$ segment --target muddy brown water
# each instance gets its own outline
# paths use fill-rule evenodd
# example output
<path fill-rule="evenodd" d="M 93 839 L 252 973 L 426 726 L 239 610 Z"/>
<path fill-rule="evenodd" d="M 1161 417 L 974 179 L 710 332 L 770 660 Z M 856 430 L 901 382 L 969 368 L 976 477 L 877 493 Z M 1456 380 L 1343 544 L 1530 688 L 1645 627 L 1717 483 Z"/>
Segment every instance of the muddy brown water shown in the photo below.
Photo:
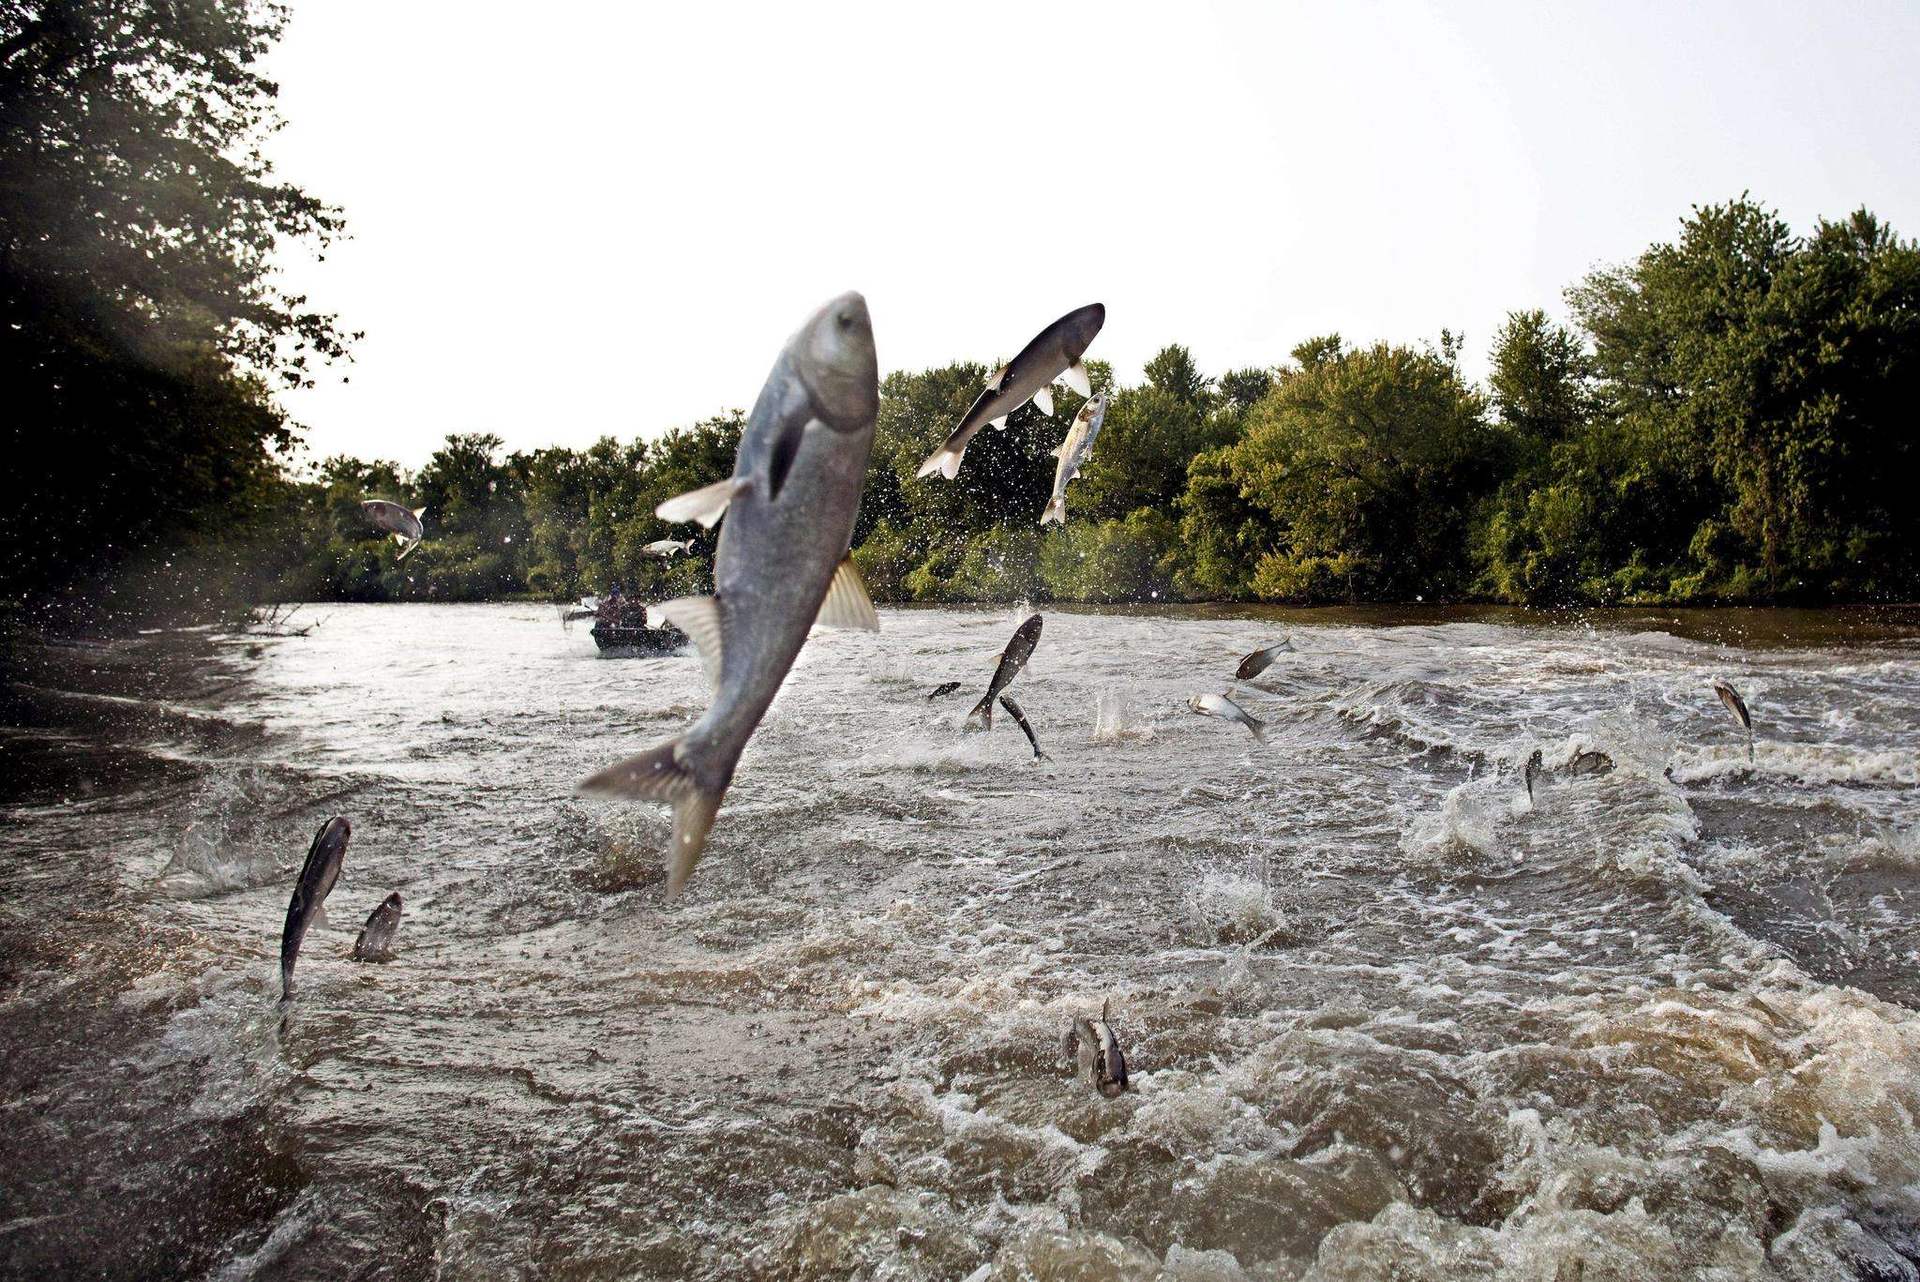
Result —
<path fill-rule="evenodd" d="M 574 799 L 578 778 L 674 733 L 705 705 L 691 657 L 607 661 L 539 606 L 319 606 L 304 638 L 173 633 L 28 651 L 6 691 L 0 781 L 0 1274 L 124 1278 L 1002 1278 L 1357 1279 L 1920 1278 L 1920 617 L 1910 612 L 1658 612 L 1560 617 L 1492 610 L 1055 612 L 1015 693 L 1053 760 L 1035 764 L 1017 726 L 958 731 L 1023 610 L 887 610 L 880 635 L 816 634 L 750 748 L 686 897 L 662 903 L 664 812 Z M 278 1005 L 278 928 L 312 832 L 337 812 L 355 825 L 344 875 L 301 958 L 299 999 Z M 1061 1034 L 1109 1000 L 1135 1089 L 1110 1101 L 1073 1079 Z M 392 889 L 407 903 L 392 963 L 347 959 L 366 914 Z M 1184 704 L 1225 692 L 1270 726 L 1267 745 Z M 1289 634 L 1297 647 L 1251 684 L 1230 679 L 1239 655 Z M 1754 713 L 1755 756 L 1708 686 L 1736 684 Z M 1529 803 L 1520 770 L 1537 748 L 1547 768 Z M 1612 770 L 1569 769 L 1597 750 Z"/>

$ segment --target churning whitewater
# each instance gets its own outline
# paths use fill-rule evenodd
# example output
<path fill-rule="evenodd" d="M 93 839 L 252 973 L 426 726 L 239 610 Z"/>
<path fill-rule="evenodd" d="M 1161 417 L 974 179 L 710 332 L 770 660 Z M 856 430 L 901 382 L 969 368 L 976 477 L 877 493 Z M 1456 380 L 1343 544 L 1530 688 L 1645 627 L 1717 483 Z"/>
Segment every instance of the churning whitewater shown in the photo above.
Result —
<path fill-rule="evenodd" d="M 1590 625 L 1507 612 L 1045 612 L 1045 638 L 1010 688 L 1048 759 L 1007 719 L 966 735 L 967 699 L 928 699 L 937 686 L 983 689 L 1027 608 L 886 612 L 882 633 L 816 632 L 748 748 L 699 872 L 677 904 L 664 903 L 667 813 L 573 797 L 577 778 L 687 727 L 709 698 L 691 656 L 604 662 L 540 606 L 337 606 L 304 638 L 166 634 L 37 652 L 10 691 L 0 860 L 6 1273 L 163 1277 L 566 1278 L 1805 1279 L 1911 1277 L 1920 1252 L 1920 615 L 1615 614 Z M 353 823 L 343 869 L 298 951 L 298 1000 L 281 1004 L 280 940 L 290 889 L 316 829 L 334 814 Z M 1063 1035 L 1101 1011 L 1124 1053 L 1125 1090 L 1095 1089 Z M 368 915 L 397 891 L 406 909 L 391 962 L 350 959 Z M 1264 724 L 1264 743 L 1187 707 L 1211 692 Z M 1241 657 L 1285 634 L 1293 645 L 1250 681 L 1233 676 Z M 1719 700 L 1715 680 L 1739 689 L 1753 741 Z"/>

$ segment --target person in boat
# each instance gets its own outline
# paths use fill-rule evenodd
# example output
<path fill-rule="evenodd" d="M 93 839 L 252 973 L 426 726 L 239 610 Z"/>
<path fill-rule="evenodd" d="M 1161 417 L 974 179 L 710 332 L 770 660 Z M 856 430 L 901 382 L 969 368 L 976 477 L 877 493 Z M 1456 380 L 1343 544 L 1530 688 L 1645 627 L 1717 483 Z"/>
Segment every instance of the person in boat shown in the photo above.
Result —
<path fill-rule="evenodd" d="M 612 627 L 648 627 L 648 616 L 644 603 L 626 601 L 620 583 L 614 582 L 600 604 L 598 621 Z"/>

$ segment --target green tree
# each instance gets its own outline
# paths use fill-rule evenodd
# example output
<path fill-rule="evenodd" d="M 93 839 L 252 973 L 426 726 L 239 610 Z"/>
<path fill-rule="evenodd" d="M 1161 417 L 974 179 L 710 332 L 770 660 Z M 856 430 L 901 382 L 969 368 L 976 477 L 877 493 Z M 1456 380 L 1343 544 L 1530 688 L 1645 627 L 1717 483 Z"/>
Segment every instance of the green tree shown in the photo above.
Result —
<path fill-rule="evenodd" d="M 349 340 L 333 319 L 277 285 L 270 256 L 284 244 L 323 246 L 342 229 L 339 213 L 271 175 L 260 145 L 276 126 L 273 85 L 258 67 L 286 20 L 282 5 L 149 0 L 49 0 L 0 5 L 0 375 L 11 403 L 0 436 L 22 467 L 18 501 L 0 516 L 0 589 L 18 600 L 171 543 L 213 539 L 272 507 L 277 459 L 294 439 L 271 391 L 311 380 L 314 361 L 341 357 Z"/>
<path fill-rule="evenodd" d="M 1471 513 L 1498 481 L 1506 444 L 1485 419 L 1483 401 L 1448 360 L 1433 352 L 1378 344 L 1349 352 L 1320 346 L 1249 415 L 1243 441 L 1234 449 L 1230 466 L 1246 497 L 1266 511 L 1277 529 L 1276 544 L 1255 568 L 1252 586 L 1260 596 L 1295 599 L 1389 599 L 1460 595 L 1467 582 L 1466 536 Z"/>
<path fill-rule="evenodd" d="M 1591 362 L 1579 335 L 1550 321 L 1540 309 L 1510 313 L 1495 337 L 1491 358 L 1490 384 L 1493 404 L 1503 421 L 1521 440 L 1546 444 L 1561 440 L 1586 422 L 1591 411 Z"/>

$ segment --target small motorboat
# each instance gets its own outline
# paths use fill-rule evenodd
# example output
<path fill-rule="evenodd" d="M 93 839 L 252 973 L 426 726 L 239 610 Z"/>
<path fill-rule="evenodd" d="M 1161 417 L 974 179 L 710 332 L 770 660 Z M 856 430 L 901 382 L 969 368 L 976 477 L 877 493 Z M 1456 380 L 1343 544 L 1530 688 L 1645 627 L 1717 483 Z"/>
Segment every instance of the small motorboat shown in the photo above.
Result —
<path fill-rule="evenodd" d="M 669 624 L 649 626 L 644 622 L 616 622 L 603 619 L 595 623 L 590 633 L 603 657 L 641 657 L 665 655 L 686 646 L 690 640 L 686 634 Z"/>
<path fill-rule="evenodd" d="M 587 596 L 580 599 L 578 606 L 561 605 L 556 608 L 563 626 L 570 631 L 574 621 L 594 619 L 590 634 L 603 657 L 648 657 L 669 654 L 690 643 L 685 633 L 667 623 L 652 624 L 645 603 Z"/>

